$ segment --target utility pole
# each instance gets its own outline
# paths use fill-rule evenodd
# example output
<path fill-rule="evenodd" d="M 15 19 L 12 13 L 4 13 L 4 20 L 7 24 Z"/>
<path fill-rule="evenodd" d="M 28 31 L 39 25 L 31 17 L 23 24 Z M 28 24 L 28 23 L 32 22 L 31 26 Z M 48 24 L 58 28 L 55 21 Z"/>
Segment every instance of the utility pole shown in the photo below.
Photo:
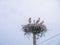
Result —
<path fill-rule="evenodd" d="M 38 37 L 38 34 L 41 38 L 44 32 L 45 33 L 47 30 L 46 26 L 43 24 L 45 22 L 43 21 L 40 22 L 40 18 L 39 17 L 37 21 L 34 20 L 32 24 L 31 18 L 29 18 L 28 21 L 29 23 L 25 25 L 23 25 L 23 28 L 22 26 L 24 33 L 25 31 L 25 36 L 27 34 L 31 34 L 32 32 L 33 36 L 33 45 L 36 45 L 36 34 Z"/>
<path fill-rule="evenodd" d="M 33 32 L 33 45 L 36 45 L 36 36 Z"/>

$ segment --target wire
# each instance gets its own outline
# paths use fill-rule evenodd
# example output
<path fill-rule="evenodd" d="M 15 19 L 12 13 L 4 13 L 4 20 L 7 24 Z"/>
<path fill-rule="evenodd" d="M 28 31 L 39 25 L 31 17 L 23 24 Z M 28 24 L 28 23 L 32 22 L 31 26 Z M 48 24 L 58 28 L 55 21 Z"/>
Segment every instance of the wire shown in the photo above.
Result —
<path fill-rule="evenodd" d="M 50 40 L 51 39 L 52 39 L 58 36 L 59 34 L 60 36 L 60 33 L 57 34 L 41 42 L 40 44 Z"/>

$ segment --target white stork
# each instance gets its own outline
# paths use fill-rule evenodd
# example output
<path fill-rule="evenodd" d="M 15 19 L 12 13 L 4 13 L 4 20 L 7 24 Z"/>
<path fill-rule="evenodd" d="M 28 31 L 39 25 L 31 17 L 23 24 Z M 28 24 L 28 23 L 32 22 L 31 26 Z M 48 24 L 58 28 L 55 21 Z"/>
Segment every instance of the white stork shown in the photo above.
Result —
<path fill-rule="evenodd" d="M 28 22 L 31 23 L 31 18 L 30 19 L 29 17 Z"/>
<path fill-rule="evenodd" d="M 40 19 L 39 17 L 38 20 L 37 19 L 36 23 L 39 23 Z"/>
<path fill-rule="evenodd" d="M 40 24 L 42 25 L 44 22 L 45 21 L 41 21 Z"/>

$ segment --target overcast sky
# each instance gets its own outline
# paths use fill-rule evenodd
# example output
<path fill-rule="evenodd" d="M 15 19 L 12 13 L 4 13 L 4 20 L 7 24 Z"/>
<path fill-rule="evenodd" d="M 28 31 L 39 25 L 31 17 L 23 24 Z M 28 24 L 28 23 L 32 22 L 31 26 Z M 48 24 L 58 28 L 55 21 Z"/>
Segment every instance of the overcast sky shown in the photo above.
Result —
<path fill-rule="evenodd" d="M 28 38 L 24 36 L 24 32 L 22 30 L 22 26 L 20 26 L 28 23 L 28 18 L 31 17 L 33 21 L 34 19 L 37 20 L 38 18 L 39 17 L 40 17 L 42 21 L 43 20 L 46 22 L 44 24 L 46 25 L 48 30 L 47 31 L 45 35 L 46 36 L 44 36 L 38 40 L 37 39 L 37 44 L 39 45 L 41 44 L 39 43 L 57 34 L 58 33 L 60 33 L 60 0 L 0 0 L 0 45 L 33 45 L 32 42 L 33 44 L 32 37 L 31 35 L 30 37 L 30 41 Z M 59 37 L 56 37 L 57 38 L 46 42 L 43 44 L 40 45 L 47 45 L 49 45 L 47 44 L 54 45 L 59 45 L 60 41 L 60 38 L 59 40 L 60 35 Z"/>

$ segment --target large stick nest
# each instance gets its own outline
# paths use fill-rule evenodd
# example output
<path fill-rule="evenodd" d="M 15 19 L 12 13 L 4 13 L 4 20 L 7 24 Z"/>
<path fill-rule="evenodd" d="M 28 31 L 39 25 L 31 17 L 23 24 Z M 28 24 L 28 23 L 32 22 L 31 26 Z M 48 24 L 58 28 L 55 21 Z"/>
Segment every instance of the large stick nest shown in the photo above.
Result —
<path fill-rule="evenodd" d="M 31 23 L 24 25 L 23 26 L 23 32 L 24 30 L 25 34 L 32 33 L 36 34 L 36 35 L 45 33 L 47 30 L 46 26 L 43 24 L 43 22 L 39 23 Z"/>

